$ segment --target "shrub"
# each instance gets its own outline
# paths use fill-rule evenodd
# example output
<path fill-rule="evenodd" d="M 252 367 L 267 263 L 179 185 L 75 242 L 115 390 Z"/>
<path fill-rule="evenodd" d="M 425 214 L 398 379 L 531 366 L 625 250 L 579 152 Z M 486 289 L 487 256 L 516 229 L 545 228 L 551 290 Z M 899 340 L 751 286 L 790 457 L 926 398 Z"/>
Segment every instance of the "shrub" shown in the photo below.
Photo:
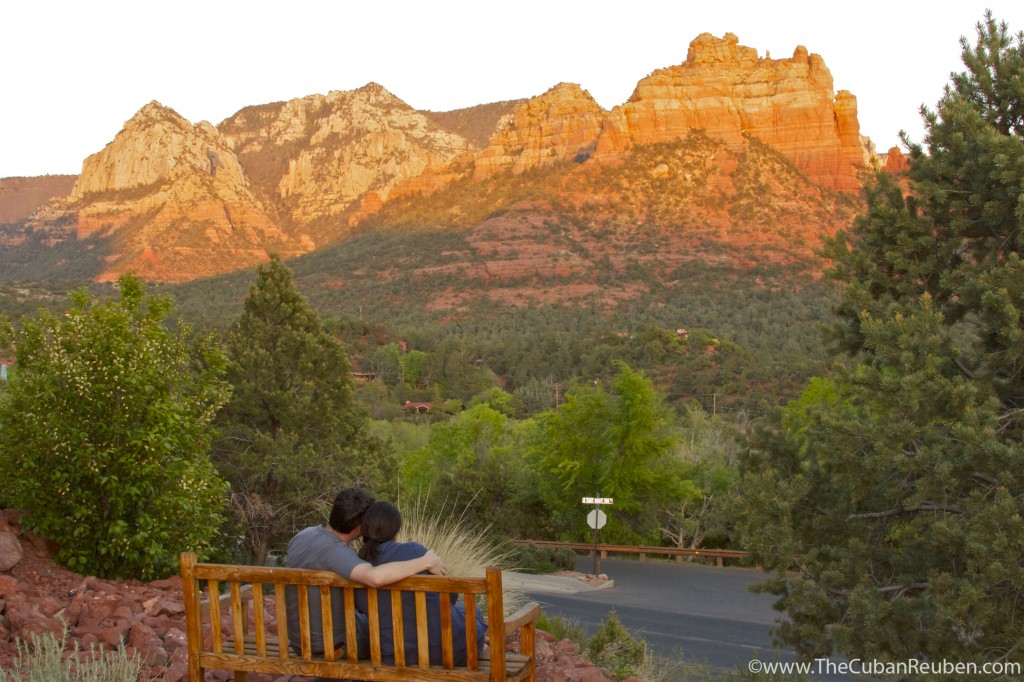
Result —
<path fill-rule="evenodd" d="M 145 297 L 142 282 L 126 275 L 120 279 L 120 301 L 97 302 L 81 290 L 73 295 L 70 309 L 61 317 L 42 311 L 36 319 L 26 319 L 11 341 L 17 352 L 16 366 L 0 409 L 0 479 L 5 481 L 4 499 L 29 512 L 24 522 L 29 529 L 60 544 L 56 559 L 76 571 L 100 577 L 152 579 L 175 573 L 179 551 L 190 549 L 204 556 L 219 528 L 226 488 L 209 459 L 210 420 L 225 398 L 224 357 L 212 338 L 194 338 L 188 326 L 169 331 L 164 321 L 171 308 L 170 299 Z"/>
<path fill-rule="evenodd" d="M 31 634 L 29 644 L 19 640 L 17 656 L 11 671 L 0 670 L 0 682 L 135 682 L 141 673 L 142 663 L 138 654 L 128 654 L 123 644 L 115 652 L 101 652 L 91 647 L 89 652 L 80 652 L 76 644 L 70 656 L 64 657 L 67 632 L 59 639 L 50 632 L 42 636 Z"/>
<path fill-rule="evenodd" d="M 486 568 L 491 566 L 506 570 L 512 566 L 509 550 L 488 540 L 487 528 L 474 528 L 455 512 L 438 514 L 428 513 L 425 501 L 420 499 L 410 505 L 401 505 L 403 518 L 400 540 L 417 542 L 432 550 L 442 558 L 450 575 L 459 576 L 483 577 Z M 521 593 L 506 586 L 503 591 L 504 603 L 507 612 L 513 611 L 525 600 Z"/>
<path fill-rule="evenodd" d="M 539 574 L 550 573 L 560 570 L 574 570 L 577 556 L 574 551 L 562 548 L 551 548 L 528 545 L 516 547 L 512 552 L 511 557 L 514 563 L 516 570 L 524 573 Z"/>
<path fill-rule="evenodd" d="M 450 574 L 468 576 L 483 576 L 485 567 L 507 568 L 510 564 L 508 551 L 488 541 L 485 529 L 474 528 L 453 510 L 448 514 L 430 514 L 425 512 L 425 504 L 421 499 L 410 505 L 403 505 L 403 521 L 401 533 L 403 540 L 417 542 L 433 550 L 444 560 Z"/>
<path fill-rule="evenodd" d="M 586 649 L 588 657 L 595 665 L 610 668 L 619 679 L 638 673 L 644 666 L 648 659 L 647 644 L 643 641 L 638 639 L 628 631 L 618 618 L 613 608 L 608 614 L 608 618 L 589 641 Z"/>

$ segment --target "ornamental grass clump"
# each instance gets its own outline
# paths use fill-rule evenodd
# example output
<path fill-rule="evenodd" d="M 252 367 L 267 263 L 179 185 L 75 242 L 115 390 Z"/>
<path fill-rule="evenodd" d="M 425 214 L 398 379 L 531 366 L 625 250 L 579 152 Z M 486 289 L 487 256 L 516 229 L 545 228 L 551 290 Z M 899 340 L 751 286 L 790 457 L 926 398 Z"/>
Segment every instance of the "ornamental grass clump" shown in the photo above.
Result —
<path fill-rule="evenodd" d="M 449 514 L 428 514 L 424 500 L 420 499 L 410 505 L 399 505 L 403 513 L 403 522 L 399 540 L 417 542 L 436 552 L 443 560 L 448 570 L 448 574 L 453 576 L 482 577 L 487 567 L 493 566 L 503 570 L 513 569 L 512 554 L 510 549 L 490 540 L 487 527 L 477 528 L 454 510 Z M 522 594 L 504 587 L 504 604 L 508 610 L 522 602 Z"/>
<path fill-rule="evenodd" d="M 91 646 L 88 652 L 83 651 L 75 644 L 70 655 L 66 657 L 67 631 L 59 638 L 49 632 L 41 636 L 33 633 L 27 643 L 19 639 L 18 652 L 11 670 L 0 669 L 0 682 L 136 682 L 142 670 L 142 662 L 138 654 L 128 654 L 123 644 L 116 651 L 102 652 Z"/>
<path fill-rule="evenodd" d="M 425 505 L 421 500 L 403 509 L 402 540 L 417 542 L 436 552 L 444 561 L 450 575 L 465 576 L 483 576 L 486 567 L 493 566 L 503 569 L 511 568 L 511 552 L 488 539 L 487 528 L 477 528 L 453 510 L 451 514 L 430 514 L 426 512 Z"/>

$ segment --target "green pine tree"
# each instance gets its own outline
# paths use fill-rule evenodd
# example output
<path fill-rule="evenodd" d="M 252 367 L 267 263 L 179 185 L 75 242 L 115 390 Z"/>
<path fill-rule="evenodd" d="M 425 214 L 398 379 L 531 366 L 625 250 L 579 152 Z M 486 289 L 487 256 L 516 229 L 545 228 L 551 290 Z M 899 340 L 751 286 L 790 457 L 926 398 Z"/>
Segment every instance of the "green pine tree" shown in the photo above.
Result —
<path fill-rule="evenodd" d="M 393 454 L 386 452 L 379 440 L 368 434 L 366 413 L 354 399 L 350 363 L 341 343 L 327 332 L 318 316 L 295 286 L 291 270 L 275 256 L 268 264 L 259 267 L 241 318 L 232 326 L 226 341 L 229 360 L 228 378 L 235 391 L 219 418 L 220 433 L 214 459 L 231 485 L 233 507 L 244 529 L 244 546 L 252 564 L 264 564 L 270 551 L 281 548 L 289 536 L 304 525 L 323 521 L 326 509 L 340 487 L 359 484 L 382 492 L 393 483 L 396 466 Z"/>
<path fill-rule="evenodd" d="M 744 497 L 736 508 L 740 526 L 755 560 L 776 572 L 766 589 L 780 597 L 778 606 L 789 616 L 779 635 L 808 659 L 835 651 L 867 660 L 1024 661 L 1024 563 L 1024 282 L 1024 39 L 987 15 L 979 25 L 977 43 L 962 42 L 965 71 L 954 76 L 934 111 L 922 109 L 927 131 L 923 147 L 913 146 L 908 194 L 895 181 L 883 178 L 868 194 L 869 212 L 828 245 L 833 277 L 847 286 L 834 338 L 844 357 L 831 381 L 818 381 L 755 436 L 744 461 Z"/>

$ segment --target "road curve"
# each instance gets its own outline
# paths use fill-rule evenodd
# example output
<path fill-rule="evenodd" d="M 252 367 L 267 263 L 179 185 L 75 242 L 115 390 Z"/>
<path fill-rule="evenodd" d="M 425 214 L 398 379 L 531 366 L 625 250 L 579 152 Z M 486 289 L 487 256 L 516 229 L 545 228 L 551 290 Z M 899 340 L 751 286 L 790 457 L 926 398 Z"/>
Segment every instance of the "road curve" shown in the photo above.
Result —
<path fill-rule="evenodd" d="M 795 654 L 790 650 L 775 649 L 771 631 L 780 615 L 772 607 L 774 596 L 751 593 L 750 586 L 765 579 L 764 574 L 756 570 L 731 567 L 719 568 L 700 564 L 602 559 L 600 569 L 614 581 L 613 587 L 573 594 L 539 591 L 528 592 L 531 599 L 540 602 L 546 613 L 576 620 L 592 634 L 613 608 L 627 629 L 640 635 L 659 656 L 723 671 L 746 670 L 750 661 L 796 661 Z M 593 573 L 593 559 L 581 558 L 577 563 L 577 571 Z M 814 679 L 841 680 L 848 677 L 823 675 Z"/>

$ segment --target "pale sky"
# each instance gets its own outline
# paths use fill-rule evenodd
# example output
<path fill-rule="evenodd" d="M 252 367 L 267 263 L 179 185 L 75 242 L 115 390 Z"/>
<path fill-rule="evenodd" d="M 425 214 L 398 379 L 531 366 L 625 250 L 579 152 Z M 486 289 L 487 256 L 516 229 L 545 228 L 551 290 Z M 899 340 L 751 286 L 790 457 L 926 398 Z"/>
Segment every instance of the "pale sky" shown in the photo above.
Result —
<path fill-rule="evenodd" d="M 1016 33 L 1024 29 L 1024 0 L 699 0 L 512 0 L 375 0 L 3 0 L 0 13 L 0 177 L 80 172 L 83 159 L 108 144 L 131 116 L 152 99 L 170 107 L 195 124 L 203 119 L 217 124 L 245 106 L 356 88 L 375 81 L 415 108 L 442 111 L 495 101 L 537 96 L 561 81 L 581 84 L 606 110 L 627 100 L 639 80 L 656 69 L 684 62 L 690 41 L 700 33 L 736 33 L 740 43 L 777 58 L 791 56 L 797 44 L 821 55 L 832 73 L 836 90 L 847 89 L 857 96 L 861 129 L 882 152 L 897 143 L 900 128 L 921 140 L 920 104 L 935 105 L 951 71 L 961 71 L 959 37 L 975 38 L 975 26 L 988 7 Z"/>

